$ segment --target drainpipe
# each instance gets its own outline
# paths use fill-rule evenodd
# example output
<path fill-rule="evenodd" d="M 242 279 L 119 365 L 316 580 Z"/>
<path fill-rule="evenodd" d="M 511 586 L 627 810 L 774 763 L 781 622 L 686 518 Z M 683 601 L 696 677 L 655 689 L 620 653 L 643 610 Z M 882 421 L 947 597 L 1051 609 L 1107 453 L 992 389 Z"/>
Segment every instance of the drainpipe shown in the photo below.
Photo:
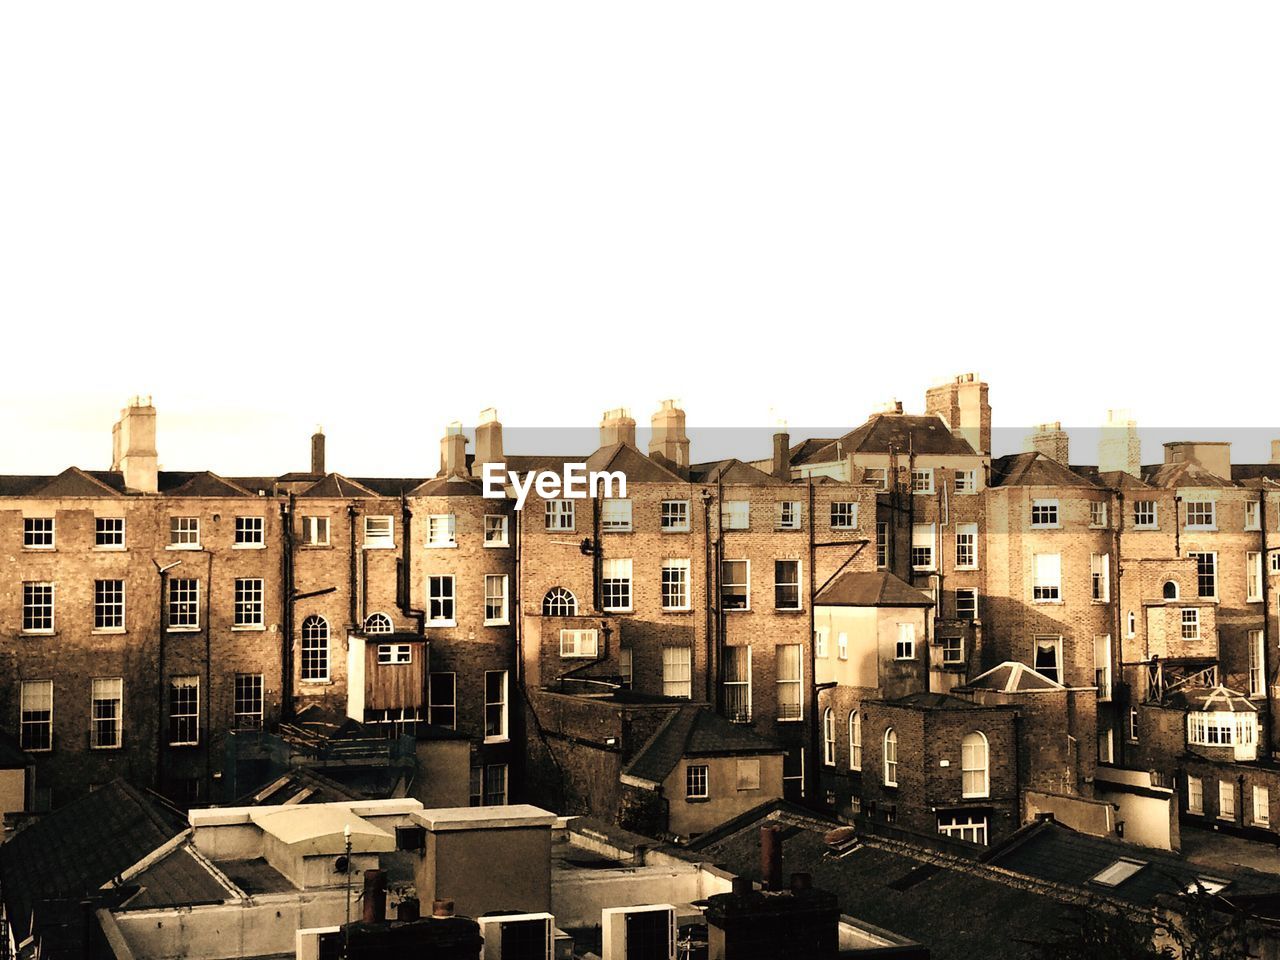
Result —
<path fill-rule="evenodd" d="M 714 610 L 718 609 L 719 601 L 718 596 L 713 593 L 713 574 L 714 554 L 710 539 L 710 512 L 711 494 L 704 488 L 701 493 L 704 527 L 704 589 L 705 593 L 704 612 L 705 645 L 706 649 L 704 675 L 705 698 L 710 703 L 713 697 L 712 678 L 710 670 L 715 629 Z"/>
<path fill-rule="evenodd" d="M 153 559 L 159 578 L 158 657 L 156 687 L 156 708 L 157 712 L 156 753 L 154 784 L 157 793 L 163 793 L 164 725 L 164 687 L 166 635 L 168 630 L 167 601 L 169 570 L 181 564 L 181 560 L 162 566 Z"/>
<path fill-rule="evenodd" d="M 814 528 L 815 488 L 811 477 L 807 482 L 808 506 L 807 526 L 808 530 L 808 607 L 810 662 L 810 674 L 808 681 L 809 719 L 811 756 L 816 760 L 822 756 L 820 739 L 819 696 L 816 680 L 816 654 L 814 639 L 816 624 L 814 607 L 816 594 L 814 587 L 816 554 Z M 818 762 L 806 764 L 805 775 L 807 780 L 805 792 L 816 804 L 820 782 Z"/>
<path fill-rule="evenodd" d="M 1265 482 L 1259 492 L 1260 553 L 1260 594 L 1262 601 L 1262 666 L 1268 717 L 1267 730 L 1268 734 L 1267 753 L 1271 755 L 1271 733 L 1273 725 L 1272 680 L 1269 643 L 1270 633 L 1269 627 L 1270 615 L 1269 586 L 1269 559 L 1267 545 L 1266 487 Z"/>
<path fill-rule="evenodd" d="M 722 592 L 722 568 L 724 560 L 723 493 L 722 472 L 717 477 L 715 508 L 717 519 L 717 535 L 715 549 L 716 625 L 713 648 L 713 662 L 708 664 L 708 672 L 713 678 L 714 689 L 713 693 L 716 711 L 723 716 L 723 679 L 721 675 L 722 650 L 725 644 L 726 623 Z"/>
<path fill-rule="evenodd" d="M 212 550 L 207 556 L 207 565 L 205 603 L 204 641 L 205 649 L 205 684 L 203 709 L 205 725 L 205 735 L 202 741 L 204 756 L 206 792 L 206 803 L 212 786 L 212 686 L 211 675 L 212 653 L 212 634 L 211 601 L 213 590 L 212 574 L 213 556 Z"/>
<path fill-rule="evenodd" d="M 357 622 L 357 568 L 356 527 L 357 507 L 354 501 L 348 504 L 347 510 L 349 525 L 349 569 L 348 573 L 349 601 L 349 622 L 353 630 L 360 626 Z"/>
<path fill-rule="evenodd" d="M 287 502 L 280 505 L 283 540 L 282 569 L 283 597 L 281 651 L 281 720 L 287 721 L 293 718 L 293 693 L 292 676 L 294 621 L 295 562 L 294 524 L 296 500 L 294 494 L 290 493 Z"/>
<path fill-rule="evenodd" d="M 411 603 L 412 589 L 412 521 L 413 515 L 406 496 L 401 493 L 402 547 L 402 556 L 397 593 L 402 614 L 415 620 L 417 624 L 417 634 L 425 639 L 425 611 L 412 607 Z M 367 573 L 365 582 L 367 595 Z"/>
<path fill-rule="evenodd" d="M 1121 551 L 1123 526 L 1125 516 L 1123 491 L 1117 488 L 1113 491 L 1115 518 L 1112 530 L 1114 561 L 1111 572 L 1112 586 L 1111 598 L 1113 605 L 1114 640 L 1110 653 L 1111 661 L 1113 714 L 1117 700 L 1115 693 L 1123 679 L 1124 617 L 1121 591 L 1122 569 Z M 1127 713 L 1116 715 L 1114 726 L 1119 727 L 1118 741 L 1121 745 L 1121 760 L 1128 761 L 1129 743 L 1124 730 Z M 1132 707 L 1132 689 L 1125 683 L 1124 688 L 1126 692 L 1124 706 L 1126 710 Z"/>

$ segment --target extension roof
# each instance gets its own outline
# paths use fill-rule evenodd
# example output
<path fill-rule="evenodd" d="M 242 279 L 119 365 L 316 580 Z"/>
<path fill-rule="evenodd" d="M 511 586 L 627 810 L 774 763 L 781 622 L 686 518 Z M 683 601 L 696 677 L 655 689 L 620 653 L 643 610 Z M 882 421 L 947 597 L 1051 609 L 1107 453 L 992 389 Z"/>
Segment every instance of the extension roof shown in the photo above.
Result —
<path fill-rule="evenodd" d="M 990 486 L 1058 486 L 1091 487 L 1096 486 L 1091 480 L 1037 451 L 1033 451 L 998 458 L 992 461 Z"/>
<path fill-rule="evenodd" d="M 977 456 L 972 447 L 963 437 L 954 434 L 943 420 L 935 415 L 913 415 L 881 413 L 873 415 L 859 427 L 815 450 L 808 450 L 805 462 L 828 462 L 842 459 L 852 453 L 887 454 L 893 452 L 905 456 L 910 452 L 916 455 L 944 455 Z"/>
<path fill-rule="evenodd" d="M 697 483 L 714 483 L 786 486 L 788 482 L 736 458 L 691 465 L 691 478 Z"/>
<path fill-rule="evenodd" d="M 850 571 L 842 574 L 818 593 L 815 599 L 815 604 L 827 606 L 885 607 L 933 607 L 933 600 L 924 593 L 890 572 L 878 570 L 874 571 Z"/>
<path fill-rule="evenodd" d="M 380 495 L 366 486 L 337 473 L 329 473 L 322 479 L 302 492 L 298 496 L 304 498 L 327 498 L 331 499 L 376 498 Z"/>
<path fill-rule="evenodd" d="M 239 484 L 208 471 L 193 473 L 183 473 L 163 472 L 159 474 L 158 487 L 160 492 L 168 496 L 181 497 L 248 497 L 257 495 Z"/>
<path fill-rule="evenodd" d="M 957 689 L 970 690 L 989 690 L 1007 693 L 1061 691 L 1066 687 L 1023 663 L 1015 661 L 1007 661 L 982 674 Z"/>
<path fill-rule="evenodd" d="M 654 788 L 659 787 L 683 757 L 775 754 L 784 752 L 780 745 L 755 733 L 746 725 L 732 723 L 707 707 L 690 705 L 676 708 L 641 748 L 622 772 L 623 778 Z"/>
<path fill-rule="evenodd" d="M 1245 695 L 1219 684 L 1213 687 L 1185 686 L 1169 693 L 1164 699 L 1163 705 L 1187 709 L 1192 711 L 1211 712 L 1258 713 L 1258 707 Z"/>

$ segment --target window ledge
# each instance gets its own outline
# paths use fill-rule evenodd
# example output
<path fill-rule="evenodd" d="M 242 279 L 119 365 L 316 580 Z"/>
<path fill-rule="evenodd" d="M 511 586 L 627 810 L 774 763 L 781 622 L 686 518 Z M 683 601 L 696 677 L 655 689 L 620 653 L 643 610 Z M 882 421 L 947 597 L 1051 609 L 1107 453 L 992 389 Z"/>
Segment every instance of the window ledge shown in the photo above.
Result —
<path fill-rule="evenodd" d="M 266 550 L 266 543 L 237 543 L 232 545 L 234 550 Z"/>
<path fill-rule="evenodd" d="M 723 608 L 723 612 L 727 614 L 730 613 L 745 613 L 752 612 L 751 607 L 735 607 L 731 608 Z"/>
<path fill-rule="evenodd" d="M 710 797 L 686 797 L 685 802 L 691 804 L 709 803 Z"/>
<path fill-rule="evenodd" d="M 171 742 L 166 745 L 171 748 L 188 748 L 200 746 L 199 742 Z"/>
<path fill-rule="evenodd" d="M 635 607 L 615 608 L 603 607 L 602 611 L 606 613 L 619 614 L 631 614 L 635 612 Z"/>
<path fill-rule="evenodd" d="M 424 549 L 457 549 L 458 545 L 457 542 L 438 543 L 428 542 L 424 544 Z"/>
<path fill-rule="evenodd" d="M 791 717 L 789 718 L 776 718 L 775 722 L 780 723 L 804 723 L 804 717 Z"/>
<path fill-rule="evenodd" d="M 202 545 L 198 544 L 169 544 L 164 548 L 168 551 L 182 551 L 197 552 L 203 550 Z"/>
<path fill-rule="evenodd" d="M 54 553 L 58 552 L 56 546 L 42 546 L 28 545 L 24 544 L 22 548 L 23 552 L 40 553 Z"/>
<path fill-rule="evenodd" d="M 94 628 L 90 631 L 92 635 L 124 635 L 126 632 L 126 628 L 122 627 L 113 627 L 109 628 Z"/>
<path fill-rule="evenodd" d="M 457 620 L 427 620 L 426 626 L 431 627 L 452 628 L 457 626 Z"/>
<path fill-rule="evenodd" d="M 493 744 L 508 743 L 510 742 L 510 738 L 506 736 L 502 736 L 500 737 L 485 737 L 483 741 L 484 744 Z"/>
<path fill-rule="evenodd" d="M 395 549 L 395 543 L 362 543 L 362 548 L 366 550 L 391 550 Z"/>
<path fill-rule="evenodd" d="M 335 682 L 330 679 L 313 679 L 301 678 L 299 683 L 312 686 L 331 686 Z"/>
<path fill-rule="evenodd" d="M 116 744 L 114 745 L 91 745 L 89 749 L 95 752 L 102 752 L 119 751 L 123 749 L 123 744 Z"/>
<path fill-rule="evenodd" d="M 485 620 L 483 626 L 489 627 L 510 626 L 510 619 L 502 619 L 500 620 Z"/>
<path fill-rule="evenodd" d="M 505 542 L 485 542 L 483 545 L 484 548 L 492 549 L 507 548 L 509 547 L 509 543 L 504 541 Z"/>
<path fill-rule="evenodd" d="M 691 530 L 687 527 L 682 528 L 661 528 L 660 532 L 666 534 L 688 534 Z"/>
<path fill-rule="evenodd" d="M 781 614 L 803 614 L 805 611 L 803 607 L 780 608 L 775 607 L 773 612 Z"/>
<path fill-rule="evenodd" d="M 330 550 L 334 549 L 333 545 L 328 543 L 302 543 L 297 546 L 301 550 Z"/>
<path fill-rule="evenodd" d="M 44 631 L 36 630 L 20 630 L 20 636 L 31 637 L 56 637 L 60 634 L 55 630 Z"/>
<path fill-rule="evenodd" d="M 201 628 L 197 626 L 169 626 L 165 628 L 167 633 L 183 633 L 192 634 L 201 632 Z"/>
<path fill-rule="evenodd" d="M 670 607 L 662 606 L 661 611 L 668 614 L 679 613 L 688 613 L 692 612 L 692 607 L 687 606 L 685 607 Z"/>
<path fill-rule="evenodd" d="M 110 552 L 121 553 L 127 552 L 127 547 L 121 546 L 99 545 L 95 544 L 92 548 L 93 552 L 112 553 Z"/>
<path fill-rule="evenodd" d="M 259 624 L 257 625 L 233 625 L 231 628 L 232 632 L 261 632 L 266 630 L 265 624 Z"/>

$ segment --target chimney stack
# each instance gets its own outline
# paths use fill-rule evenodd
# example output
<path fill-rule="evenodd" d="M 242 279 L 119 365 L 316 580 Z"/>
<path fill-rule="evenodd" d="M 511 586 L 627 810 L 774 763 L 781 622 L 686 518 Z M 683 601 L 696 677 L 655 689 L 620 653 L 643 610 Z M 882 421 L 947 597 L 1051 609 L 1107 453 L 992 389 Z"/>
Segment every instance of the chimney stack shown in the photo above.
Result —
<path fill-rule="evenodd" d="M 485 463 L 504 463 L 502 424 L 498 419 L 496 408 L 491 407 L 481 411 L 476 432 L 476 451 L 472 466 L 472 473 L 477 476 L 482 476 Z"/>
<path fill-rule="evenodd" d="M 1136 478 L 1141 477 L 1141 447 L 1136 422 L 1126 410 L 1109 410 L 1106 423 L 1102 426 L 1099 444 L 1099 472 L 1124 472 Z"/>
<path fill-rule="evenodd" d="M 772 824 L 760 827 L 761 871 L 766 890 L 777 891 L 782 890 L 782 854 L 781 833 L 778 827 Z"/>
<path fill-rule="evenodd" d="M 381 869 L 369 869 L 364 871 L 362 904 L 363 903 L 362 921 L 366 923 L 383 923 L 386 919 L 386 899 L 387 873 Z"/>
<path fill-rule="evenodd" d="M 311 475 L 325 475 L 325 436 L 321 427 L 317 425 L 315 433 L 311 436 Z"/>
<path fill-rule="evenodd" d="M 1270 462 L 1273 464 L 1280 464 L 1280 439 L 1276 439 L 1271 441 L 1271 453 Z"/>
<path fill-rule="evenodd" d="M 651 417 L 651 436 L 649 444 L 649 455 L 676 472 L 686 471 L 690 464 L 690 443 L 686 433 L 686 422 L 685 413 L 672 398 L 661 402 L 660 409 Z"/>
<path fill-rule="evenodd" d="M 783 480 L 790 480 L 790 436 L 784 427 L 773 434 L 773 448 L 771 473 L 776 477 Z"/>
<path fill-rule="evenodd" d="M 965 373 L 931 387 L 926 391 L 926 414 L 938 416 L 946 422 L 954 435 L 960 436 L 968 442 L 979 455 L 988 456 L 991 452 L 991 409 L 988 398 L 988 385 L 975 373 Z"/>
<path fill-rule="evenodd" d="M 158 489 L 158 457 L 156 449 L 156 412 L 150 398 L 134 397 L 128 406 L 122 410 L 121 419 L 113 426 L 113 454 L 112 471 L 122 472 L 126 489 L 142 493 L 156 493 Z"/>
<path fill-rule="evenodd" d="M 444 477 L 465 476 L 466 472 L 466 446 L 467 440 L 463 432 L 462 424 L 458 421 L 453 421 L 447 426 L 445 435 L 440 442 L 441 457 L 440 462 L 440 475 Z"/>
<path fill-rule="evenodd" d="M 600 425 L 600 446 L 605 447 L 620 443 L 635 446 L 636 430 L 636 424 L 627 408 L 616 408 L 605 412 Z"/>
<path fill-rule="evenodd" d="M 1219 478 L 1230 481 L 1231 474 L 1230 442 L 1216 441 L 1177 441 L 1164 444 L 1166 463 L 1191 462 Z"/>
<path fill-rule="evenodd" d="M 1026 445 L 1028 450 L 1038 452 L 1064 466 L 1069 465 L 1069 434 L 1062 429 L 1060 421 L 1037 425 L 1027 438 Z"/>

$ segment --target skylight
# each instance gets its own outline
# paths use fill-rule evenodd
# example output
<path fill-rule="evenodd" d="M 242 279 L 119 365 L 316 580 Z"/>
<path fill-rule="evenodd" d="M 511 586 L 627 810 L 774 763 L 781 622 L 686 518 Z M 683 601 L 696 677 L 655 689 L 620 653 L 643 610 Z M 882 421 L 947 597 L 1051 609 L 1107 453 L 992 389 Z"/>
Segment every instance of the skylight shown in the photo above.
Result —
<path fill-rule="evenodd" d="M 1211 895 L 1218 894 L 1228 886 L 1230 881 L 1208 877 L 1198 877 L 1189 883 L 1184 892 L 1193 895 L 1202 891 Z"/>
<path fill-rule="evenodd" d="M 1091 882 L 1101 885 L 1114 888 L 1139 872 L 1146 866 L 1148 862 L 1124 858 L 1120 858 L 1092 877 Z"/>

